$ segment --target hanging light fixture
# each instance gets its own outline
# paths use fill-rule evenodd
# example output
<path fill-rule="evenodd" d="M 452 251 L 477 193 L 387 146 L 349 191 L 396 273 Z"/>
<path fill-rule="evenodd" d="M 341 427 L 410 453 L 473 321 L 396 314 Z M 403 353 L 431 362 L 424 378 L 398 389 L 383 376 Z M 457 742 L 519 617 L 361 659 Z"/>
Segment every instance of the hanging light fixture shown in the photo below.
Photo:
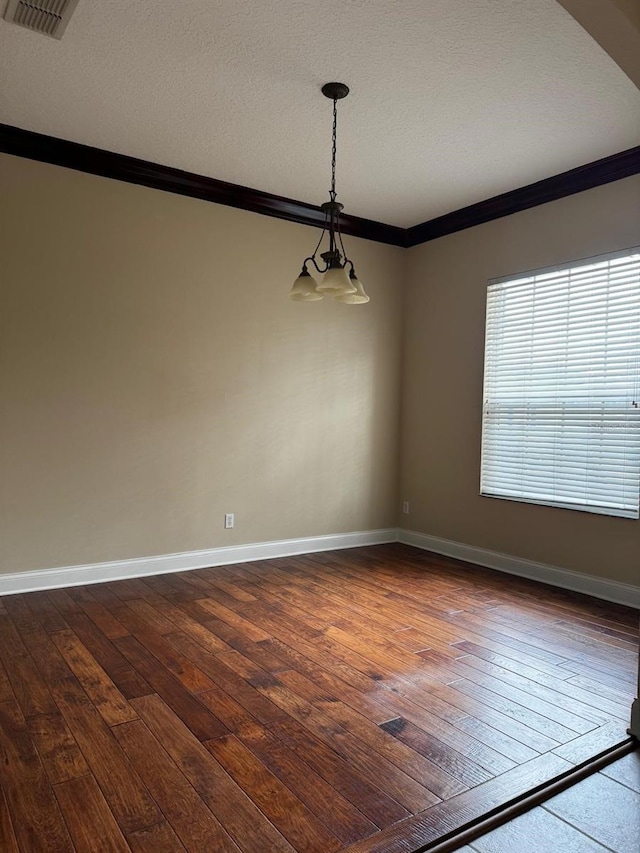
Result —
<path fill-rule="evenodd" d="M 369 298 L 357 277 L 353 263 L 347 256 L 340 231 L 339 218 L 344 205 L 336 201 L 336 190 L 335 185 L 337 138 L 337 101 L 346 97 L 350 90 L 344 83 L 332 82 L 322 86 L 322 93 L 333 102 L 333 123 L 330 200 L 321 205 L 325 215 L 322 232 L 313 254 L 303 261 L 302 269 L 289 294 L 289 298 L 295 301 L 311 302 L 321 300 L 326 293 L 340 302 L 350 304 L 361 304 L 369 302 Z M 326 233 L 329 243 L 328 250 L 320 253 L 324 266 L 318 265 L 317 255 Z M 309 263 L 322 278 L 316 279 L 309 271 Z"/>

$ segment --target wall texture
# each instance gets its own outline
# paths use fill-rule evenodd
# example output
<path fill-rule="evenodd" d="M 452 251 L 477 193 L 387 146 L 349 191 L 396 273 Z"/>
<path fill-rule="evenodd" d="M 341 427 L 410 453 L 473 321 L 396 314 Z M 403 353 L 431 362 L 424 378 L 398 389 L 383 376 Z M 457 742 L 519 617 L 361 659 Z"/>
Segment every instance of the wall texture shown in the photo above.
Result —
<path fill-rule="evenodd" d="M 1 219 L 0 404 L 0 571 L 9 572 L 393 526 L 397 499 L 399 391 L 404 255 L 402 250 L 353 238 L 348 243 L 372 300 L 367 306 L 344 306 L 329 300 L 311 304 L 289 302 L 286 293 L 318 236 L 316 229 L 0 154 Z M 222 529 L 226 511 L 236 513 L 236 529 Z"/>
<path fill-rule="evenodd" d="M 640 244 L 640 177 L 630 178 L 431 242 L 407 251 L 351 238 L 348 242 L 373 301 L 367 306 L 290 303 L 286 292 L 318 235 L 315 229 L 0 154 L 0 258 L 0 573 L 393 526 L 396 522 L 419 532 L 636 585 L 640 580 L 640 522 L 481 498 L 479 480 L 485 294 L 487 279 Z M 411 515 L 395 517 L 399 499 L 410 500 Z M 236 512 L 236 529 L 223 530 L 224 512 Z M 402 430 L 397 430 L 402 396 Z"/>
<path fill-rule="evenodd" d="M 640 241 L 640 177 L 633 177 L 538 207 L 415 247 L 409 251 L 408 286 L 405 302 L 405 353 L 404 357 L 401 498 L 410 502 L 411 516 L 400 516 L 403 526 L 427 534 L 555 566 L 633 584 L 640 584 L 640 522 L 479 497 L 485 299 L 488 279 L 638 245 Z"/>

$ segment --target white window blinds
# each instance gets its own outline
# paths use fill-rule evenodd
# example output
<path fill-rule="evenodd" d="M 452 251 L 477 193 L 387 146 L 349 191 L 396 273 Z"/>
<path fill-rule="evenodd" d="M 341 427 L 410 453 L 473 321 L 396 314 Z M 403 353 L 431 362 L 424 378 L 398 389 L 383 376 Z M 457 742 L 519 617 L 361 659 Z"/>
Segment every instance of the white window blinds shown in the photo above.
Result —
<path fill-rule="evenodd" d="M 490 283 L 487 296 L 481 495 L 543 504 L 638 519 L 640 486 L 640 248 L 600 257 L 569 266 Z"/>

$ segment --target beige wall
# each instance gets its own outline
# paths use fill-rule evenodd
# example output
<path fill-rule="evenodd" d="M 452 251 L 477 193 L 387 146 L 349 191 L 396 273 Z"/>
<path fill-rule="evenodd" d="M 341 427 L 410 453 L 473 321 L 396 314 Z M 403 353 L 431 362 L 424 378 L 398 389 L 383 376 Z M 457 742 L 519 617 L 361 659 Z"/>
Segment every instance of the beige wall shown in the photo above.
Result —
<path fill-rule="evenodd" d="M 564 8 L 609 55 L 636 86 L 640 88 L 640 0 L 557 0 Z"/>
<path fill-rule="evenodd" d="M 638 29 L 640 29 L 640 0 L 614 0 L 615 5 L 623 12 Z"/>
<path fill-rule="evenodd" d="M 0 572 L 9 572 L 391 526 L 397 521 L 409 529 L 574 570 L 633 583 L 640 581 L 640 523 L 478 497 L 485 294 L 487 279 L 640 243 L 640 177 L 630 178 L 403 251 L 362 240 L 348 241 L 373 302 L 366 306 L 290 303 L 285 293 L 318 232 L 307 227 L 0 154 L 0 295 Z M 411 515 L 395 517 L 399 499 L 410 500 Z M 223 530 L 224 512 L 236 512 L 236 529 Z M 404 425 L 397 433 L 401 393 Z M 402 323 L 405 337 L 403 372 L 401 368 Z"/>
<path fill-rule="evenodd" d="M 353 238 L 348 243 L 373 302 L 365 306 L 344 306 L 329 300 L 314 304 L 290 303 L 286 293 L 318 236 L 316 229 L 0 154 L 1 357 L 0 362 L 0 571 L 8 572 L 208 548 L 218 546 L 385 527 L 394 524 L 397 501 L 399 386 L 403 251 Z M 236 530 L 223 530 L 224 512 L 236 512 Z"/>
<path fill-rule="evenodd" d="M 410 501 L 410 516 L 400 516 L 403 526 L 427 534 L 573 570 L 636 584 L 640 583 L 640 522 L 479 497 L 479 481 L 485 303 L 487 279 L 640 244 L 640 177 L 633 177 L 435 240 L 410 250 L 406 299 L 401 482 L 401 499 Z"/>

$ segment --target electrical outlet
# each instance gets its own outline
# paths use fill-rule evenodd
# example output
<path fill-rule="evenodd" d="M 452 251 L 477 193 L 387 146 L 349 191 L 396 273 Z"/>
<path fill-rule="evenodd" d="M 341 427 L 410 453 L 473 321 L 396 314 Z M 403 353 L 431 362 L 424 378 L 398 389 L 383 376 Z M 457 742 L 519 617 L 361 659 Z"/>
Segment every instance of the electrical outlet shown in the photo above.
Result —
<path fill-rule="evenodd" d="M 234 528 L 235 518 L 234 513 L 226 513 L 225 516 L 224 525 L 225 529 L 230 529 Z"/>
<path fill-rule="evenodd" d="M 409 503 L 408 501 L 404 501 L 402 505 L 402 510 L 403 514 L 409 514 Z"/>

